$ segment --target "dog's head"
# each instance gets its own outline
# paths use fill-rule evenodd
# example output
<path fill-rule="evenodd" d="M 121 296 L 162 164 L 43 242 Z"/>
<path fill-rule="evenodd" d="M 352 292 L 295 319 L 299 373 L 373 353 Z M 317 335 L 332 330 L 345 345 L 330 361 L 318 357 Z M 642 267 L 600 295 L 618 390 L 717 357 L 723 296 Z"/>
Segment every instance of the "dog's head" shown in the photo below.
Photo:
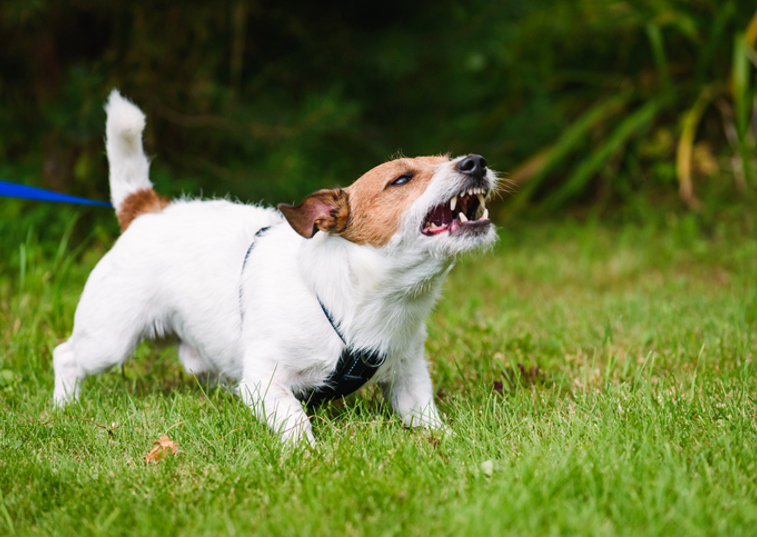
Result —
<path fill-rule="evenodd" d="M 294 230 L 305 238 L 310 238 L 319 230 L 359 244 L 368 244 L 378 248 L 391 244 L 411 242 L 423 249 L 453 254 L 490 244 L 496 235 L 484 203 L 498 184 L 496 175 L 486 167 L 486 160 L 477 154 L 453 159 L 444 156 L 434 157 L 402 158 L 390 161 L 375 167 L 345 189 L 321 190 L 309 196 L 297 207 L 280 203 L 278 207 Z"/>

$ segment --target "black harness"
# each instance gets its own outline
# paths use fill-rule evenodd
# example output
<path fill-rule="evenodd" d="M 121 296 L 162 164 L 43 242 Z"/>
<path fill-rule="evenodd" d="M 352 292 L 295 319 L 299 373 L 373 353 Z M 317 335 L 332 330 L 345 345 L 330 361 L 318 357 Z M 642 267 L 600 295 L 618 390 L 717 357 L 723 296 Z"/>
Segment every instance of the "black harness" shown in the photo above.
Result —
<path fill-rule="evenodd" d="M 323 385 L 313 390 L 300 399 L 314 406 L 324 402 L 347 396 L 356 391 L 368 382 L 374 375 L 380 366 L 385 362 L 386 356 L 374 350 L 364 349 L 355 349 L 348 345 L 344 337 L 331 316 L 318 297 L 316 297 L 321 309 L 331 325 L 345 346 L 334 370 L 325 381 Z"/>
<path fill-rule="evenodd" d="M 325 380 L 324 384 L 298 397 L 298 399 L 305 402 L 310 406 L 316 406 L 324 402 L 344 397 L 355 392 L 368 382 L 385 361 L 386 355 L 373 350 L 354 348 L 349 345 L 331 315 L 317 296 L 317 301 L 328 321 L 345 346 L 334 370 Z M 270 225 L 257 231 L 245 255 L 242 267 L 243 272 L 256 240 L 269 230 Z M 243 320 L 244 312 L 242 305 L 242 287 L 240 281 L 240 314 Z"/>

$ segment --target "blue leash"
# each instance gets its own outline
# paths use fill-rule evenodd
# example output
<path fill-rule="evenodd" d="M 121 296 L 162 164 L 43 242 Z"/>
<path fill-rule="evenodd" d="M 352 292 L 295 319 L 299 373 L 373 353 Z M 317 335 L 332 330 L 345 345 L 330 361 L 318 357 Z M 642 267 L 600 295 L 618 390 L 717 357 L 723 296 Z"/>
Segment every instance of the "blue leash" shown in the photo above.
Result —
<path fill-rule="evenodd" d="M 93 200 L 59 193 L 40 188 L 17 184 L 4 181 L 0 181 L 0 197 L 20 198 L 44 201 L 64 203 L 72 203 L 110 207 L 112 207 L 111 202 Z"/>

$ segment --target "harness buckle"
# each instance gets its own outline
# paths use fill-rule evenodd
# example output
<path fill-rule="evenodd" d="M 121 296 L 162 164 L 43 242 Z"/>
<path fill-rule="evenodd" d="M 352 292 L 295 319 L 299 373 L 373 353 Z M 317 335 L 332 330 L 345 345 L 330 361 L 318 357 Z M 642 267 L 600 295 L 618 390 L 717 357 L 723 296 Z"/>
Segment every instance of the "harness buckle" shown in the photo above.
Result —
<path fill-rule="evenodd" d="M 386 353 L 366 353 L 362 352 L 359 354 L 361 362 L 368 367 L 376 369 L 383 365 L 386 359 Z M 369 354 L 374 357 L 378 354 L 378 362 L 373 362 L 366 360 L 365 355 Z"/>

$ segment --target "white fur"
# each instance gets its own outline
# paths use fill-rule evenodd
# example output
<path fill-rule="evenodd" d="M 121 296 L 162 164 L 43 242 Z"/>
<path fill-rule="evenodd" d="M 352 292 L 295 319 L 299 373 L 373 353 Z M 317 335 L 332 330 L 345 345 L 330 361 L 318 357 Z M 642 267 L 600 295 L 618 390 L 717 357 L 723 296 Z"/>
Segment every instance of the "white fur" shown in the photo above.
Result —
<path fill-rule="evenodd" d="M 225 201 L 174 201 L 160 212 L 138 216 L 90 274 L 76 312 L 72 337 L 54 350 L 55 385 L 54 400 L 60 406 L 78 396 L 81 379 L 126 361 L 140 339 L 172 334 L 180 340 L 179 357 L 187 370 L 234 380 L 245 403 L 285 439 L 314 441 L 312 427 L 297 396 L 319 386 L 335 367 L 344 345 L 319 307 L 317 296 L 333 316 L 350 344 L 384 351 L 388 357 L 371 382 L 378 383 L 387 399 L 408 426 L 444 427 L 433 400 L 433 389 L 424 356 L 425 322 L 457 253 L 491 244 L 496 235 L 493 229 L 478 237 L 427 237 L 419 233 L 424 216 L 433 207 L 458 192 L 464 178 L 454 170 L 455 159 L 440 165 L 423 195 L 408 209 L 396 234 L 381 248 L 353 243 L 322 231 L 309 240 L 295 233 L 277 210 Z M 108 102 L 107 145 L 113 201 L 116 206 L 134 189 L 149 188 L 148 164 L 140 146 L 144 115 L 115 91 Z M 272 227 L 257 239 L 243 268 L 243 260 L 256 232 L 267 225 Z M 491 171 L 486 178 L 492 188 L 497 182 Z"/>

